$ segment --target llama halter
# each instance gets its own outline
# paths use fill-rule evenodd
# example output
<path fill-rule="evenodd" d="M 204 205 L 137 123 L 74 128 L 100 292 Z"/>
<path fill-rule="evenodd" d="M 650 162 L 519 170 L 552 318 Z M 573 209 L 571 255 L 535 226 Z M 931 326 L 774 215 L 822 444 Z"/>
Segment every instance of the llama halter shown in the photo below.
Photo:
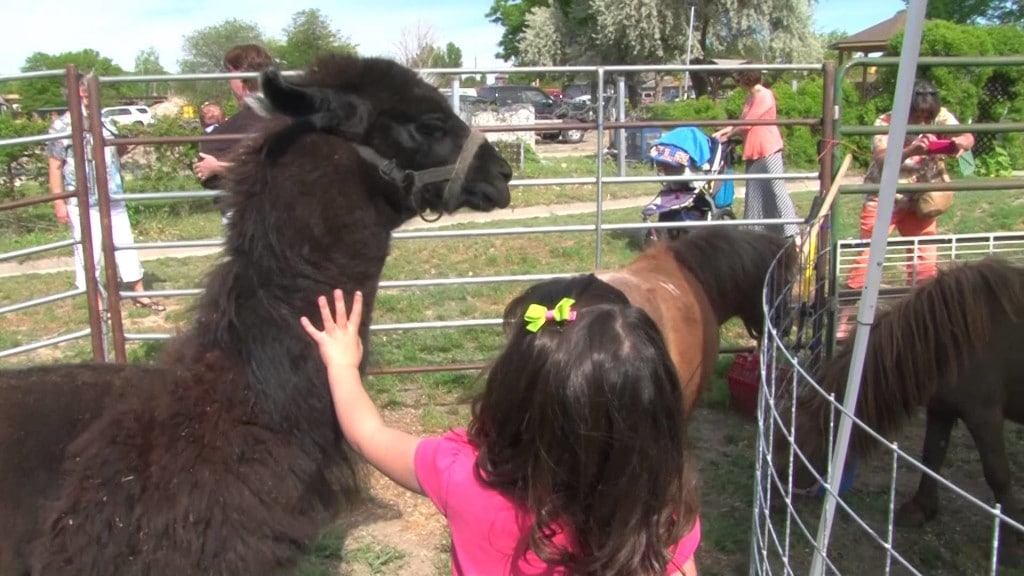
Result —
<path fill-rule="evenodd" d="M 531 304 L 527 309 L 524 315 L 527 330 L 536 333 L 547 321 L 564 322 L 571 322 L 575 320 L 577 315 L 577 311 L 571 307 L 576 301 L 570 298 L 562 298 L 551 310 L 540 304 Z"/>

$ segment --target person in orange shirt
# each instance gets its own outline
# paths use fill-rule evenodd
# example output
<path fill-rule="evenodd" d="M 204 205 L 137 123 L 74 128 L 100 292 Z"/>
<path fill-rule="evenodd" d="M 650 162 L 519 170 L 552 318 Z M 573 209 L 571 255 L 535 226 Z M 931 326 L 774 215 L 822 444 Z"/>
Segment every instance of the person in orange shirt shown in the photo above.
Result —
<path fill-rule="evenodd" d="M 783 150 L 784 143 L 778 127 L 774 125 L 726 127 L 714 133 L 713 137 L 724 142 L 734 135 L 740 134 L 744 135 L 743 154 L 747 174 L 784 174 Z M 782 179 L 747 180 L 744 201 L 744 220 L 779 219 L 797 219 L 796 210 Z M 777 116 L 776 100 L 773 92 L 762 84 L 762 73 L 757 70 L 743 70 L 736 75 L 736 82 L 749 92 L 740 117 L 741 120 L 774 120 Z M 795 237 L 800 230 L 795 223 L 779 226 L 750 226 L 754 228 L 774 232 L 786 237 Z"/>
<path fill-rule="evenodd" d="M 899 183 L 950 182 L 943 155 L 950 154 L 960 155 L 974 146 L 974 136 L 968 132 L 961 134 L 937 136 L 933 134 L 908 135 L 902 146 L 902 163 L 900 167 Z M 898 231 L 902 236 L 930 236 L 938 234 L 937 214 L 923 213 L 918 204 L 920 195 L 898 193 L 888 232 Z M 959 125 L 957 118 L 942 105 L 935 85 L 928 80 L 920 79 L 914 83 L 908 122 L 914 125 Z M 905 274 L 908 285 L 915 285 L 932 278 L 937 274 L 937 250 L 935 245 L 920 245 L 914 248 L 909 248 Z M 879 183 L 889 139 L 888 134 L 877 134 L 872 140 L 872 162 L 864 179 L 865 183 Z M 876 225 L 878 206 L 878 193 L 870 193 L 865 196 L 860 217 L 860 239 L 870 239 Z M 866 247 L 856 258 L 847 277 L 846 286 L 851 289 L 862 290 L 865 284 L 869 254 Z M 845 306 L 841 312 L 836 339 L 844 339 L 852 333 L 856 306 Z M 886 112 L 876 119 L 875 126 L 889 126 L 892 112 Z M 947 137 L 950 141 L 948 149 L 930 150 L 932 144 Z"/>

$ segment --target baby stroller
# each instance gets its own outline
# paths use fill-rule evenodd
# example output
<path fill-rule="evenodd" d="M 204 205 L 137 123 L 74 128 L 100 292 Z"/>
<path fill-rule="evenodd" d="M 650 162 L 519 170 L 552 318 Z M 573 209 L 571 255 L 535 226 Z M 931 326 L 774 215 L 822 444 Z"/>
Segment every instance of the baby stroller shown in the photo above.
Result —
<path fill-rule="evenodd" d="M 662 189 L 654 199 L 642 209 L 642 220 L 646 224 L 656 217 L 658 222 L 701 221 L 735 219 L 735 215 L 731 209 L 734 196 L 734 183 L 730 180 L 665 181 Z M 731 172 L 733 146 L 710 137 L 696 127 L 680 127 L 670 131 L 654 142 L 646 155 L 660 175 L 675 176 L 683 175 L 712 176 Z M 654 228 L 644 231 L 644 243 L 675 238 L 685 232 L 684 228 L 663 229 Z"/>

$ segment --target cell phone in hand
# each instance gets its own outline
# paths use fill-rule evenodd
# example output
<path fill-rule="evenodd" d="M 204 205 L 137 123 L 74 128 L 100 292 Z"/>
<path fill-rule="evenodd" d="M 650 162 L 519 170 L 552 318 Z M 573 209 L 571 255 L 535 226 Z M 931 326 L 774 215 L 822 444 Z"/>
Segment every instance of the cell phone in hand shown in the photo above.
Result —
<path fill-rule="evenodd" d="M 955 142 L 950 139 L 946 139 L 942 140 L 934 140 L 929 142 L 927 150 L 928 154 L 955 154 L 958 152 L 958 148 Z"/>

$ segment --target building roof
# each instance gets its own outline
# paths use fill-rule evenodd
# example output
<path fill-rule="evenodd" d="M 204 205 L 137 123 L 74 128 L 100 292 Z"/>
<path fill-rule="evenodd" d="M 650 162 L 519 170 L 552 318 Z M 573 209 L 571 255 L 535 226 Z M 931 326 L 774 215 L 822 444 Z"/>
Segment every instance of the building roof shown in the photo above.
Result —
<path fill-rule="evenodd" d="M 901 10 L 891 17 L 870 27 L 860 31 L 830 45 L 830 49 L 855 52 L 881 52 L 886 50 L 890 39 L 897 33 L 904 29 L 906 21 L 906 10 Z"/>

